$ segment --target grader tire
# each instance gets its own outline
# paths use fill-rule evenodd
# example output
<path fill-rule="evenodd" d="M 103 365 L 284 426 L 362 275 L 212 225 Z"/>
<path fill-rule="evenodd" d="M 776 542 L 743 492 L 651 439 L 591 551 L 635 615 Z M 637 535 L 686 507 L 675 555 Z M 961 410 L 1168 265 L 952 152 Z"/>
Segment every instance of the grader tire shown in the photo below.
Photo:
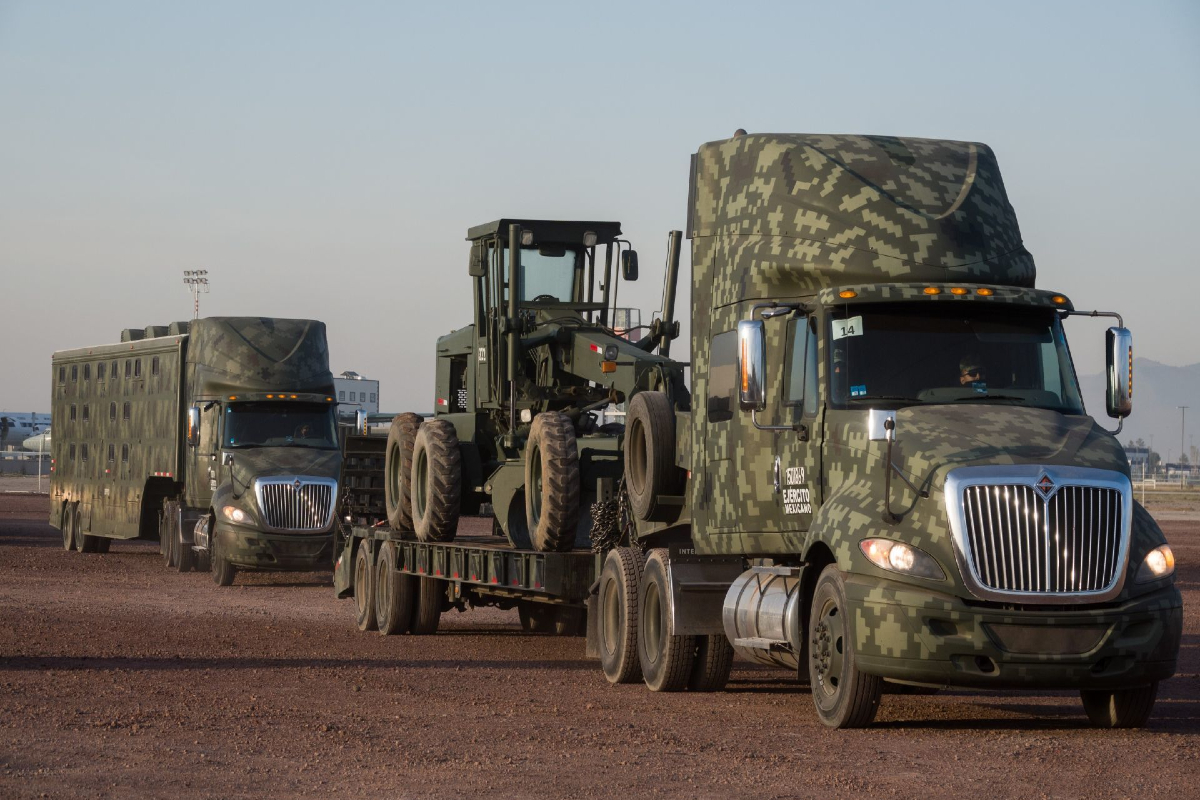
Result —
<path fill-rule="evenodd" d="M 414 445 L 411 476 L 412 492 L 412 514 L 417 538 L 424 542 L 449 542 L 454 539 L 459 522 L 461 489 L 461 454 L 455 428 L 448 420 L 432 419 L 424 422 L 419 428 Z"/>
<path fill-rule="evenodd" d="M 416 436 L 423 419 L 417 414 L 407 412 L 394 417 L 389 430 L 385 459 L 385 504 L 388 521 L 393 530 L 409 532 L 414 531 L 411 494 L 412 463 Z"/>
<path fill-rule="evenodd" d="M 580 474 L 574 425 L 566 415 L 556 412 L 543 412 L 534 419 L 526 446 L 525 459 L 525 506 L 531 541 L 535 550 L 546 552 L 565 552 L 574 546 L 580 514 Z"/>
<path fill-rule="evenodd" d="M 675 495 L 680 493 L 682 484 L 680 469 L 675 465 L 675 418 L 672 406 L 666 395 L 661 392 L 643 391 L 633 396 L 629 403 L 624 450 L 624 469 L 627 491 L 635 514 L 642 520 L 650 520 L 658 509 L 658 496 L 663 495 Z"/>

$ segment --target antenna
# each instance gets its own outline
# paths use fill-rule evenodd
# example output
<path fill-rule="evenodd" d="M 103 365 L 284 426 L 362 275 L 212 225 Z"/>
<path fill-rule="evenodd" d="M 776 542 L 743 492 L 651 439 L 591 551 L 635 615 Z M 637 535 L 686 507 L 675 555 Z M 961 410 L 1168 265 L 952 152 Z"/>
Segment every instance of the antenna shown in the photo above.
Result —
<path fill-rule="evenodd" d="M 199 295 L 201 292 L 208 293 L 209 289 L 208 270 L 183 270 L 183 281 L 189 288 L 193 296 L 194 302 L 194 319 L 198 319 L 199 313 Z"/>

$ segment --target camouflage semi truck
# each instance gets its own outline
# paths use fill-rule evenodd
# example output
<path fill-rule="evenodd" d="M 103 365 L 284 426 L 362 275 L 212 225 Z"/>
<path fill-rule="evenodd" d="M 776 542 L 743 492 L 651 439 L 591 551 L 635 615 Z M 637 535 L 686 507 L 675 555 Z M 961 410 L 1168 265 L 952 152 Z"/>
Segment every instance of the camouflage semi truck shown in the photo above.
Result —
<path fill-rule="evenodd" d="M 1089 719 L 1098 726 L 1141 726 L 1151 714 L 1158 682 L 1174 674 L 1183 616 L 1171 551 L 1155 520 L 1132 497 L 1128 463 L 1114 435 L 1086 414 L 1064 332 L 1064 321 L 1076 314 L 1117 317 L 1107 334 L 1107 415 L 1121 419 L 1132 410 L 1132 343 L 1117 314 L 1077 311 L 1065 294 L 1034 288 L 1035 271 L 991 150 L 985 144 L 872 136 L 740 135 L 703 146 L 692 160 L 688 230 L 692 245 L 692 397 L 655 436 L 651 457 L 634 457 L 640 435 L 630 426 L 624 446 L 633 536 L 607 555 L 594 603 L 598 613 L 593 633 L 606 675 L 615 683 L 642 676 L 653 690 L 723 686 L 731 654 L 793 670 L 809 685 L 819 719 L 831 727 L 867 726 L 876 714 L 884 681 L 925 686 L 1079 690 Z M 645 502 L 675 497 L 686 474 L 683 504 Z"/>
<path fill-rule="evenodd" d="M 52 358 L 53 439 L 50 523 L 62 531 L 64 549 L 105 553 L 113 539 L 157 539 L 166 564 L 181 571 L 211 568 L 215 583 L 229 586 L 238 570 L 304 570 L 330 566 L 341 455 L 337 445 L 334 393 L 323 322 L 255 317 L 216 317 L 123 331 L 120 343 L 58 352 Z"/>

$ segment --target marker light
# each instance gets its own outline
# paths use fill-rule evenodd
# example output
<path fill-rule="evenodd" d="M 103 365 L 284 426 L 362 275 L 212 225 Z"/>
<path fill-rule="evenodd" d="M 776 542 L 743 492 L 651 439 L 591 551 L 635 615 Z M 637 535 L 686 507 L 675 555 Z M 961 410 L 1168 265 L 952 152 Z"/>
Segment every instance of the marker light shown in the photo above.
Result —
<path fill-rule="evenodd" d="M 616 371 L 617 366 L 616 362 L 604 360 L 600 362 L 601 372 L 605 374 L 612 373 Z"/>
<path fill-rule="evenodd" d="M 1162 545 L 1149 552 L 1139 570 L 1135 582 L 1145 582 L 1167 577 L 1174 573 L 1175 567 L 1175 560 L 1171 548 L 1167 545 Z"/>
<path fill-rule="evenodd" d="M 228 520 L 235 523 L 245 523 L 249 518 L 247 513 L 241 509 L 231 505 L 222 506 L 222 515 Z"/>
<path fill-rule="evenodd" d="M 1054 295 L 1051 299 L 1053 303 L 1061 305 L 1067 303 L 1067 297 L 1060 295 Z"/>
<path fill-rule="evenodd" d="M 938 295 L 941 293 L 941 289 L 937 287 L 929 286 L 923 289 L 924 294 L 929 295 Z"/>
<path fill-rule="evenodd" d="M 291 394 L 290 397 L 290 399 L 297 399 L 297 395 L 295 394 Z"/>
<path fill-rule="evenodd" d="M 523 229 L 521 232 L 521 246 L 531 246 L 533 243 L 533 232 L 529 229 Z"/>
<path fill-rule="evenodd" d="M 839 292 L 839 297 L 847 299 L 857 297 L 857 292 L 853 290 L 843 290 Z"/>
<path fill-rule="evenodd" d="M 272 394 L 268 394 L 265 396 L 269 399 L 274 399 L 274 395 Z"/>
<path fill-rule="evenodd" d="M 519 415 L 522 423 L 530 423 L 532 420 L 532 413 L 531 409 L 521 409 Z"/>
<path fill-rule="evenodd" d="M 595 246 L 597 242 L 597 233 L 590 231 L 588 231 L 583 234 L 583 242 L 584 246 L 590 248 Z"/>
<path fill-rule="evenodd" d="M 952 287 L 950 290 L 951 294 L 958 296 L 962 296 L 968 294 L 968 289 L 961 287 Z"/>
<path fill-rule="evenodd" d="M 981 287 L 976 290 L 977 294 L 981 296 L 993 296 L 995 291 L 989 288 L 985 288 Z"/>
<path fill-rule="evenodd" d="M 941 580 L 945 578 L 944 573 L 932 557 L 920 550 L 899 542 L 883 539 L 867 539 L 860 542 L 860 547 L 864 555 L 876 566 L 882 569 L 933 580 Z"/>

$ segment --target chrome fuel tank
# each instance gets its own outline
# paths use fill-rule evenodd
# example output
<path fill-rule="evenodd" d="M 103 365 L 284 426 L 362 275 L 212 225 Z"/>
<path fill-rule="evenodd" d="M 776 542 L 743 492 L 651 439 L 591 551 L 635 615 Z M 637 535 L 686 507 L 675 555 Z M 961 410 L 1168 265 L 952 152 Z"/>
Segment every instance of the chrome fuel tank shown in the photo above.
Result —
<path fill-rule="evenodd" d="M 754 567 L 740 575 L 732 584 L 725 597 L 722 616 L 725 633 L 738 655 L 754 662 L 797 669 L 802 634 L 800 576 L 799 570 L 787 567 Z"/>

